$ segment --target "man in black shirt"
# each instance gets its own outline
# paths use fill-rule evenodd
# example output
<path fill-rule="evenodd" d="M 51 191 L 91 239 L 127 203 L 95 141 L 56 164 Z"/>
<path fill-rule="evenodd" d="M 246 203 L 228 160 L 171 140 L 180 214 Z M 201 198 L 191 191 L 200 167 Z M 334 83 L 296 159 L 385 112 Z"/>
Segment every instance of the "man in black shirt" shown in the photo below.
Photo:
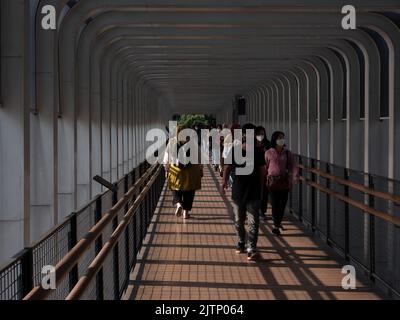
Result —
<path fill-rule="evenodd" d="M 226 163 L 223 178 L 223 190 L 227 188 L 229 176 L 233 171 L 234 174 L 232 188 L 232 198 L 234 207 L 235 221 L 235 225 L 239 239 L 236 251 L 239 254 L 245 252 L 245 236 L 246 238 L 245 226 L 246 214 L 249 222 L 249 231 L 248 238 L 249 242 L 247 259 L 250 261 L 258 259 L 259 254 L 257 251 L 257 244 L 259 228 L 259 212 L 261 197 L 261 190 L 260 175 L 265 164 L 264 155 L 264 148 L 258 147 L 255 140 L 254 131 L 257 128 L 252 124 L 247 124 L 242 127 L 242 144 L 236 147 L 241 149 L 242 154 L 250 161 L 253 168 L 251 173 L 243 175 L 237 173 L 239 168 L 243 168 L 246 166 L 237 162 L 235 158 L 234 148 L 232 148 L 227 158 L 232 160 Z M 246 137 L 246 130 L 251 130 L 252 134 Z"/>

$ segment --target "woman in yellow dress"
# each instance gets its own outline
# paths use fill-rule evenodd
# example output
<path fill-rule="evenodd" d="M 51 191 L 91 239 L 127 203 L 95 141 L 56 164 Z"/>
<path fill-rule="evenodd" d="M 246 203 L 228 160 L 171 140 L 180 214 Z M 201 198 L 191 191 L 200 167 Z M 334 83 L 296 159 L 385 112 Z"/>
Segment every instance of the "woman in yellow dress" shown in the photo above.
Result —
<path fill-rule="evenodd" d="M 200 157 L 198 145 L 196 141 L 189 145 L 189 139 L 181 140 L 178 139 L 179 133 L 186 127 L 182 126 L 177 126 L 177 136 L 170 139 L 167 146 L 164 156 L 164 165 L 169 189 L 172 190 L 173 196 L 173 205 L 176 206 L 175 216 L 181 216 L 183 212 L 183 219 L 188 219 L 192 210 L 194 200 L 196 191 L 201 189 L 201 180 L 203 176 L 203 168 L 199 161 Z M 177 155 L 180 155 L 180 150 L 188 156 L 188 152 L 196 151 L 198 156 L 195 164 L 190 162 L 186 164 L 182 163 Z"/>

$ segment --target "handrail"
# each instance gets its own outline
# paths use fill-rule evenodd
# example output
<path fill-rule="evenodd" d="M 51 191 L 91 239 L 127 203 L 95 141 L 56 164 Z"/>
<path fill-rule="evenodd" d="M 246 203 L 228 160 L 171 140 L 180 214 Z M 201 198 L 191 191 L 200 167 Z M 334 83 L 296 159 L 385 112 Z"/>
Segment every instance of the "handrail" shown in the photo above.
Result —
<path fill-rule="evenodd" d="M 111 191 L 107 190 L 97 195 L 93 198 L 87 203 L 83 205 L 75 211 L 65 217 L 63 221 L 49 229 L 48 231 L 37 240 L 33 242 L 27 247 L 26 247 L 14 255 L 10 260 L 5 262 L 6 263 L 0 266 L 0 273 L 5 270 L 12 267 L 19 260 L 23 260 L 28 251 L 33 249 L 39 246 L 46 241 L 53 235 L 63 228 L 67 226 L 71 223 L 71 219 L 75 216 L 80 214 L 86 210 L 89 207 L 94 204 L 100 199 Z M 119 183 L 124 179 L 122 179 L 115 183 Z"/>
<path fill-rule="evenodd" d="M 147 181 L 147 180 L 160 165 L 156 164 L 151 167 L 147 171 L 109 211 L 103 215 L 103 216 L 88 232 L 82 239 L 78 240 L 77 244 L 59 261 L 55 267 L 56 280 L 56 284 L 59 284 L 69 273 L 78 262 L 81 256 L 93 245 L 96 240 L 103 232 L 107 226 L 111 223 L 118 213 L 130 200 L 133 196 Z M 50 290 L 44 290 L 41 286 L 37 286 L 30 291 L 22 300 L 43 300 L 51 293 Z"/>
<path fill-rule="evenodd" d="M 309 179 L 302 177 L 299 178 L 304 181 L 311 186 L 325 193 L 333 196 L 353 206 L 362 210 L 367 213 L 375 216 L 392 223 L 395 225 L 400 226 L 400 217 L 396 217 L 381 211 L 379 211 L 359 202 L 352 199 L 348 197 L 344 196 L 337 192 L 322 186 L 318 183 L 309 180 Z"/>
<path fill-rule="evenodd" d="M 377 191 L 363 185 L 343 179 L 314 168 L 310 168 L 303 165 L 299 165 L 300 168 L 310 172 L 318 175 L 322 177 L 338 183 L 352 188 L 359 191 L 363 192 L 363 193 L 375 196 L 385 200 L 392 201 L 400 205 L 400 196 L 379 191 Z"/>
<path fill-rule="evenodd" d="M 309 185 L 325 193 L 333 196 L 357 208 L 362 210 L 367 213 L 378 217 L 397 226 L 400 226 L 400 218 L 381 211 L 375 209 L 368 206 L 363 203 L 356 201 L 337 192 L 327 188 L 318 183 L 304 177 L 300 177 L 301 180 L 305 182 Z M 374 190 L 370 188 L 360 184 L 346 180 L 318 169 L 308 167 L 302 164 L 298 164 L 300 169 L 307 171 L 320 176 L 329 180 L 337 183 L 351 188 L 369 195 L 375 196 L 385 200 L 392 201 L 400 204 L 400 196 L 379 191 Z"/>
<path fill-rule="evenodd" d="M 106 192 L 103 193 L 98 195 L 87 204 L 84 205 L 84 206 L 70 214 L 60 223 L 49 229 L 41 238 L 36 241 L 31 243 L 30 246 L 23 249 L 16 254 L 8 261 L 4 265 L 0 266 L 0 271 L 4 270 L 8 268 L 14 264 L 16 260 L 20 259 L 25 253 L 27 249 L 33 248 L 40 245 L 41 244 L 47 240 L 48 238 L 59 230 L 66 226 L 70 223 L 71 218 L 74 214 L 78 214 L 97 201 L 97 197 L 98 198 L 105 194 Z"/>
<path fill-rule="evenodd" d="M 107 257 L 110 252 L 114 247 L 118 241 L 119 237 L 125 230 L 128 224 L 129 224 L 141 202 L 142 202 L 149 190 L 151 186 L 159 175 L 161 170 L 161 166 L 159 166 L 155 173 L 140 194 L 136 199 L 127 212 L 124 217 L 110 237 L 110 239 L 105 243 L 100 251 L 89 266 L 85 275 L 81 277 L 75 286 L 66 298 L 66 300 L 78 300 L 83 294 L 90 283 L 100 270 Z"/>
<path fill-rule="evenodd" d="M 347 168 L 323 161 L 300 155 L 295 155 L 298 160 L 300 171 L 300 182 L 290 194 L 289 200 L 291 213 L 338 252 L 349 262 L 360 269 L 367 272 L 371 281 L 379 283 L 379 287 L 386 288 L 390 295 L 400 297 L 397 275 L 390 271 L 399 269 L 397 263 L 385 265 L 391 255 L 395 256 L 399 254 L 399 249 L 390 234 L 397 235 L 400 229 L 400 217 L 395 207 L 400 204 L 400 198 L 398 192 L 400 181 Z M 381 234 L 382 230 L 388 230 L 387 234 Z"/>

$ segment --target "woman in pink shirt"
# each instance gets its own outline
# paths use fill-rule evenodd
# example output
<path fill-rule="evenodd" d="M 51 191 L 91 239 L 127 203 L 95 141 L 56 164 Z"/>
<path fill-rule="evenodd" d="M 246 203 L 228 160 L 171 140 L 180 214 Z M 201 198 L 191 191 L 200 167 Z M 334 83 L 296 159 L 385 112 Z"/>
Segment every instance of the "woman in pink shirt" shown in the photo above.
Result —
<path fill-rule="evenodd" d="M 275 235 L 279 236 L 281 233 L 280 229 L 283 229 L 282 222 L 288 199 L 288 195 L 294 184 L 298 183 L 298 166 L 294 159 L 293 154 L 285 148 L 285 133 L 277 131 L 273 133 L 271 140 L 271 148 L 265 152 L 265 157 L 266 167 L 265 167 L 267 186 L 269 189 L 270 200 L 272 208 L 272 212 L 274 227 L 272 231 Z"/>

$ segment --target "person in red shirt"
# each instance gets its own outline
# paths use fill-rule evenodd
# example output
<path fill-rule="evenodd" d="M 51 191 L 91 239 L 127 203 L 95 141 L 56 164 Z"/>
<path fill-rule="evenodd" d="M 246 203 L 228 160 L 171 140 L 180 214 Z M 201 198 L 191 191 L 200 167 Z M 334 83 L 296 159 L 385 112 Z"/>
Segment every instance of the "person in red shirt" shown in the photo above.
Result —
<path fill-rule="evenodd" d="M 272 208 L 272 213 L 274 225 L 272 232 L 278 236 L 281 234 L 280 228 L 283 230 L 282 223 L 288 199 L 288 195 L 294 184 L 298 182 L 298 166 L 293 155 L 285 146 L 285 133 L 278 131 L 273 133 L 271 140 L 271 148 L 265 152 L 265 167 L 266 181 L 269 192 L 270 200 Z"/>

